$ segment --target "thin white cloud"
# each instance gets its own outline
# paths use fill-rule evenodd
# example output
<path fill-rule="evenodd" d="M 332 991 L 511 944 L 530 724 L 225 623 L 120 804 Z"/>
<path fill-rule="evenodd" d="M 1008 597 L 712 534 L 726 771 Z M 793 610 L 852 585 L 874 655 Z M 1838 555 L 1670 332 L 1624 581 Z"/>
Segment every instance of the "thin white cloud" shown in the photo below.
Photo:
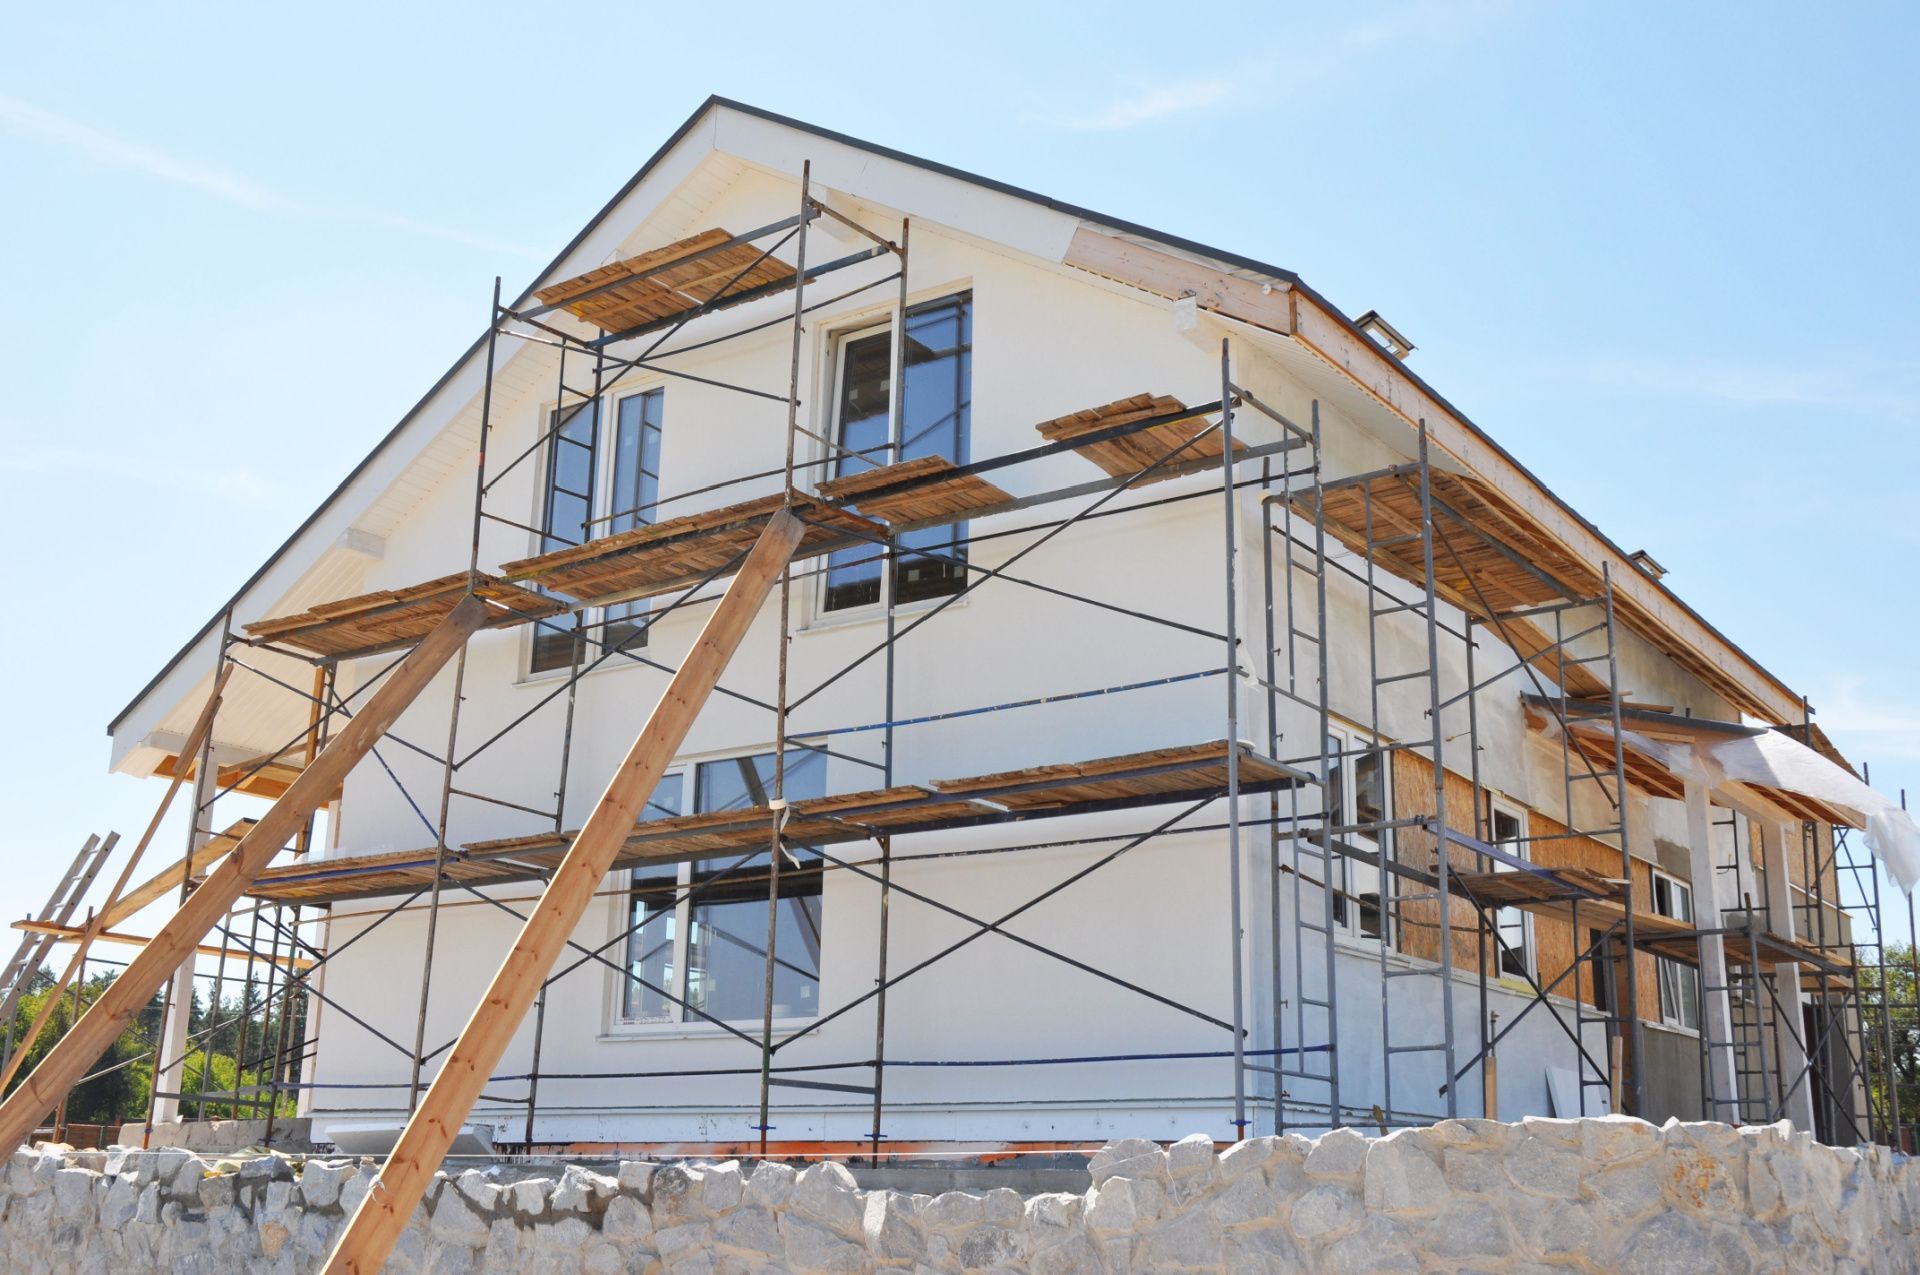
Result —
<path fill-rule="evenodd" d="M 49 143 L 86 156 L 107 165 L 178 185 L 250 210 L 273 215 L 380 226 L 439 239 L 486 251 L 542 260 L 542 255 L 532 249 L 382 210 L 345 206 L 326 206 L 296 199 L 234 174 L 185 160 L 144 144 L 130 141 L 16 98 L 0 94 L 0 123 Z"/>
<path fill-rule="evenodd" d="M 1041 125 L 1072 132 L 1118 132 L 1183 116 L 1265 102 L 1282 90 L 1297 100 L 1308 86 L 1348 85 L 1365 74 L 1367 64 L 1411 45 L 1430 58 L 1436 51 L 1465 44 L 1512 8 L 1511 0 L 1410 0 L 1381 6 L 1360 19 L 1326 31 L 1304 21 L 1263 52 L 1245 51 L 1230 66 L 1214 74 L 1170 78 L 1133 76 L 1134 88 L 1089 110 L 1048 95 L 1027 111 L 1027 118 Z"/>
<path fill-rule="evenodd" d="M 109 164 L 198 190 L 228 202 L 259 211 L 271 211 L 281 202 L 269 191 L 242 178 L 187 162 L 140 144 L 130 142 L 23 101 L 0 94 L 0 119 L 19 129 Z"/>
<path fill-rule="evenodd" d="M 1052 121 L 1056 127 L 1078 132 L 1104 132 L 1121 131 L 1213 107 L 1227 99 L 1231 83 L 1222 77 L 1170 83 L 1144 89 L 1111 101 L 1091 113 L 1058 115 Z"/>
<path fill-rule="evenodd" d="M 267 508 L 283 505 L 290 493 L 272 478 L 248 468 L 215 464 L 194 465 L 149 455 L 136 455 L 108 447 L 88 449 L 44 445 L 15 438 L 0 449 L 0 474 L 49 479 L 87 478 L 130 482 L 147 489 L 198 499 L 210 499 L 245 508 Z"/>
<path fill-rule="evenodd" d="M 1884 687 L 1871 688 L 1862 677 L 1843 677 L 1814 701 L 1817 708 L 1816 720 L 1850 758 L 1870 763 L 1908 763 L 1920 761 L 1920 705 L 1901 703 L 1886 696 Z"/>

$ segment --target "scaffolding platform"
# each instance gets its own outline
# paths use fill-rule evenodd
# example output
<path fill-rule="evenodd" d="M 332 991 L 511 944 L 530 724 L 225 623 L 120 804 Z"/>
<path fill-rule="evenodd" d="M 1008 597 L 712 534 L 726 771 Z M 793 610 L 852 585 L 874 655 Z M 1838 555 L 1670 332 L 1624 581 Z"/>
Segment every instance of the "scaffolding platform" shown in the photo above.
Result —
<path fill-rule="evenodd" d="M 1178 416 L 1187 406 L 1177 398 L 1143 393 L 1038 423 L 1035 428 L 1048 443 L 1069 442 L 1086 437 L 1087 442 L 1072 449 L 1114 477 L 1131 478 L 1152 466 L 1159 467 L 1137 480 L 1142 486 L 1178 476 L 1179 466 L 1160 464 L 1177 448 L 1176 462 L 1219 461 L 1225 452 L 1221 431 L 1211 429 L 1204 408 L 1187 417 Z M 1157 424 L 1114 436 L 1116 428 L 1161 417 L 1175 417 Z M 1246 451 L 1243 443 L 1233 443 L 1236 459 Z"/>
<path fill-rule="evenodd" d="M 1225 794 L 1228 748 L 1224 740 L 1072 763 L 1053 764 L 974 777 L 793 801 L 782 829 L 783 842 L 792 846 L 825 845 L 873 838 L 1215 798 Z M 432 886 L 436 854 L 429 849 L 269 867 L 250 890 L 255 898 L 309 904 L 410 892 Z M 774 815 L 766 808 L 674 816 L 638 824 L 613 864 L 616 870 L 648 862 L 671 862 L 759 852 L 771 845 Z M 444 861 L 448 880 L 475 886 L 537 879 L 556 866 L 572 842 L 572 831 L 472 842 Z M 1237 745 L 1240 786 L 1244 793 L 1272 791 L 1312 781 L 1308 773 L 1265 757 L 1244 743 Z"/>
<path fill-rule="evenodd" d="M 792 267 L 725 230 L 714 228 L 633 257 L 607 264 L 534 293 L 544 305 L 563 309 L 585 322 L 610 332 L 624 331 L 686 316 L 698 310 L 724 308 L 730 299 L 769 294 L 793 285 L 796 273 Z"/>
<path fill-rule="evenodd" d="M 649 597 L 681 589 L 727 573 L 746 554 L 774 514 L 789 504 L 786 495 L 777 494 L 642 526 L 611 536 L 504 564 L 501 569 L 509 581 L 524 582 L 589 604 Z M 790 508 L 807 526 L 792 559 L 796 562 L 852 546 L 884 540 L 887 531 L 879 524 L 802 493 L 795 493 Z"/>
<path fill-rule="evenodd" d="M 243 627 L 252 638 L 293 647 L 324 658 L 351 658 L 414 645 L 436 627 L 469 592 L 470 574 L 462 572 L 396 590 L 382 590 L 317 605 L 302 613 L 250 623 Z M 471 592 L 490 604 L 488 627 L 503 627 L 553 615 L 565 609 L 564 604 L 483 572 Z"/>
<path fill-rule="evenodd" d="M 970 515 L 1013 500 L 1007 492 L 977 475 L 962 472 L 947 458 L 935 455 L 916 458 L 825 481 L 817 485 L 820 495 L 838 504 L 858 510 L 862 515 L 896 523 Z"/>

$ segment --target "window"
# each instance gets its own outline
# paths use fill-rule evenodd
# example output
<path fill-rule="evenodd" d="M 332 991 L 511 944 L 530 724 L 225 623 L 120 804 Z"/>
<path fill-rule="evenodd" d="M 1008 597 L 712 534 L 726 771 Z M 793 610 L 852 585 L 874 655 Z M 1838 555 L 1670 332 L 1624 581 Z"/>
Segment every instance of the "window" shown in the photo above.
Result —
<path fill-rule="evenodd" d="M 1700 997 L 1698 971 L 1685 963 L 1665 957 L 1656 957 L 1662 1022 L 1668 1025 L 1698 1031 L 1700 1023 Z M 1655 914 L 1687 922 L 1694 920 L 1690 885 L 1657 871 L 1652 874 L 1652 907 Z"/>
<path fill-rule="evenodd" d="M 1525 979 L 1533 973 L 1530 918 L 1522 908 L 1504 905 L 1494 914 L 1499 975 Z M 1524 811 L 1496 800 L 1491 805 L 1489 829 L 1491 842 L 1522 859 L 1529 858 Z M 1496 870 L 1518 870 L 1496 861 Z"/>
<path fill-rule="evenodd" d="M 583 543 L 589 538 L 598 468 L 598 400 L 565 408 L 556 408 L 548 413 L 547 428 L 549 432 L 540 515 L 540 552 L 545 553 Z M 569 666 L 575 659 L 577 638 L 562 619 L 533 627 L 531 669 L 538 671 Z"/>
<path fill-rule="evenodd" d="M 762 853 L 743 860 L 723 857 L 694 864 L 635 868 L 630 872 L 628 978 L 622 998 L 622 1016 L 630 1023 L 668 1023 L 705 1020 L 661 993 L 667 993 L 722 1021 L 759 1021 L 764 1011 L 769 857 Z M 822 907 L 820 859 L 804 848 L 789 848 L 782 863 L 775 948 L 774 1017 L 803 1018 L 818 1014 Z M 699 763 L 693 770 L 694 809 L 702 814 L 767 806 L 775 772 L 772 752 Z M 825 754 L 794 748 L 787 755 L 785 794 L 789 801 L 824 795 Z M 682 775 L 663 778 L 643 817 L 658 818 L 681 813 Z"/>
<path fill-rule="evenodd" d="M 620 398 L 614 408 L 611 446 L 602 446 L 599 402 L 569 406 L 563 424 L 559 408 L 548 414 L 549 437 L 539 516 L 541 553 L 567 547 L 653 523 L 658 493 L 660 448 L 664 415 L 664 390 L 654 389 Z M 647 609 L 645 600 L 613 604 L 585 618 L 584 631 L 599 634 L 598 641 L 611 650 L 644 645 L 647 631 L 640 619 Z M 563 619 L 535 626 L 530 667 L 535 672 L 570 667 L 584 652 L 574 633 L 555 626 L 565 624 Z"/>
<path fill-rule="evenodd" d="M 658 496 L 660 455 L 664 409 L 664 390 L 655 389 L 622 398 L 618 404 L 609 488 L 609 515 L 596 535 L 614 535 L 653 523 Z M 643 599 L 609 605 L 602 614 L 601 642 L 612 650 L 645 645 L 647 629 L 638 621 L 648 607 Z"/>
<path fill-rule="evenodd" d="M 1335 843 L 1344 842 L 1370 855 L 1379 855 L 1386 834 L 1377 827 L 1388 819 L 1385 781 L 1386 753 L 1378 748 L 1367 748 L 1356 734 L 1340 732 L 1327 735 L 1328 759 L 1327 808 L 1336 824 L 1354 829 L 1334 836 Z M 1373 939 L 1383 937 L 1380 867 L 1336 850 L 1332 862 L 1335 878 L 1334 922 L 1351 935 Z"/>
<path fill-rule="evenodd" d="M 839 478 L 893 462 L 939 455 L 958 465 L 967 464 L 970 421 L 971 295 L 963 294 L 909 308 L 906 314 L 900 437 L 890 438 L 890 327 L 844 336 L 838 347 L 834 399 L 836 451 L 832 472 Z M 824 610 L 835 611 L 881 604 L 890 586 L 893 602 L 906 603 L 958 593 L 965 586 L 963 523 L 904 533 L 891 582 L 884 580 L 884 559 L 878 546 L 864 543 L 830 555 L 825 577 Z"/>

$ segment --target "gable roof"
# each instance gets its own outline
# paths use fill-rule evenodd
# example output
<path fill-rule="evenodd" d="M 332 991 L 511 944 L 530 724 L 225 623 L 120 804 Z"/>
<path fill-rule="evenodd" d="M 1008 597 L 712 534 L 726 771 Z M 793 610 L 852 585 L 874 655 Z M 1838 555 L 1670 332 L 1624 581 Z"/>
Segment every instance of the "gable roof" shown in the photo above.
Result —
<path fill-rule="evenodd" d="M 1346 313 L 1321 296 L 1291 270 L 983 176 L 714 94 L 704 101 L 529 283 L 511 306 L 518 309 L 532 297 L 535 289 L 563 264 L 712 112 L 721 108 L 1008 197 L 1231 270 L 1242 271 L 1299 292 L 1346 334 L 1373 351 L 1373 343 Z M 107 724 L 109 736 L 153 692 L 362 476 L 398 442 L 419 414 L 486 346 L 486 334 L 482 332 L 317 507 Z M 1467 429 L 1478 444 L 1502 460 L 1571 520 L 1624 561 L 1629 555 L 1596 526 L 1554 494 L 1518 460 L 1411 370 L 1393 359 L 1393 372 Z M 1799 697 L 1662 584 L 1641 577 L 1684 616 L 1726 647 L 1773 695 L 1759 697 L 1774 704 L 1798 705 Z M 1775 708 L 1776 716 L 1792 716 Z"/>

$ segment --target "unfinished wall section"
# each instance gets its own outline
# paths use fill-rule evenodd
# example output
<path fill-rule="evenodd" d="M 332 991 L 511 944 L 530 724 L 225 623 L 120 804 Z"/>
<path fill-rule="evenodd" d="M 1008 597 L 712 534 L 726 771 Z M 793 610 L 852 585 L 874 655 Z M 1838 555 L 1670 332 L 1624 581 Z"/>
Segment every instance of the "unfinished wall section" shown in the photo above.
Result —
<path fill-rule="evenodd" d="M 1370 1140 L 1353 1131 L 1249 1140 L 1220 1152 L 1201 1134 L 1164 1148 L 1139 1139 L 1113 1143 L 1091 1160 L 1092 1187 L 1083 1194 L 951 1193 L 933 1196 L 859 1190 L 843 1166 L 623 1164 L 614 1177 L 572 1166 L 550 1178 L 509 1182 L 481 1169 L 437 1178 L 390 1261 L 390 1272 L 636 1272 L 984 1270 L 1066 1273 L 1178 1270 L 1299 1272 L 1572 1270 L 1598 1272 L 1910 1271 L 1919 1266 L 1920 1169 L 1885 1152 L 1827 1148 L 1781 1126 L 1653 1125 L 1619 1117 L 1582 1120 L 1451 1121 Z M 372 1170 L 343 1160 L 208 1162 L 182 1150 L 85 1152 L 18 1151 L 0 1184 L 0 1263 L 7 1272 L 315 1271 L 372 1180 Z"/>

